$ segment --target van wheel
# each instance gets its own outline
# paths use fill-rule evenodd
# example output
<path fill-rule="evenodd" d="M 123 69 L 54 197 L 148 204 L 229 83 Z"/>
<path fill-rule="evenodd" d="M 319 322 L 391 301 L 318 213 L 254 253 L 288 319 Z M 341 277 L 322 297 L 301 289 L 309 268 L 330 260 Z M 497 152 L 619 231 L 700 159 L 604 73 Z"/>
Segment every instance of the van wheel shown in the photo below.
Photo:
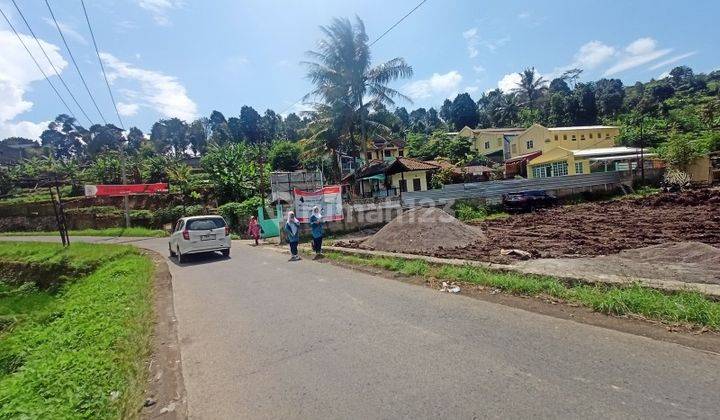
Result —
<path fill-rule="evenodd" d="M 224 258 L 225 256 L 226 258 L 230 256 L 230 249 L 224 249 L 226 250 L 222 250 L 221 252 Z"/>
<path fill-rule="evenodd" d="M 182 263 L 186 261 L 186 257 L 184 257 L 180 251 L 179 247 L 178 247 L 176 252 L 178 261 L 178 263 Z"/>
<path fill-rule="evenodd" d="M 170 245 L 169 246 L 169 255 L 171 258 L 176 256 L 176 254 L 172 249 Z"/>

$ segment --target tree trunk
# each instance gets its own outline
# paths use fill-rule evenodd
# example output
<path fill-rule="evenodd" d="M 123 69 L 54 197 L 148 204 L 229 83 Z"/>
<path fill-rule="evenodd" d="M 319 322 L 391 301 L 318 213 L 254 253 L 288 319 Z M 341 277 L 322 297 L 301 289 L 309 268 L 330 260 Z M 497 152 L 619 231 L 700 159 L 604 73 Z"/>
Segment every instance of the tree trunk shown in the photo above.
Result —
<path fill-rule="evenodd" d="M 361 121 L 361 147 L 362 159 L 366 159 L 367 155 L 367 147 L 366 124 L 366 118 L 365 113 L 364 106 L 361 101 L 360 111 Z"/>

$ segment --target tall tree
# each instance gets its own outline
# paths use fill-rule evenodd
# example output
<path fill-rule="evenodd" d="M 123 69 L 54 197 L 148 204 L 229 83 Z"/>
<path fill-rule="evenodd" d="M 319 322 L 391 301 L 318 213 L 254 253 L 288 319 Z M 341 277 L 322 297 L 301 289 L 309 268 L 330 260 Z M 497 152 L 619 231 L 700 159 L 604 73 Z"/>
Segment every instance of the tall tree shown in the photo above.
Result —
<path fill-rule="evenodd" d="M 406 108 L 404 107 L 397 107 L 394 112 L 395 116 L 399 119 L 401 125 L 401 129 L 402 131 L 407 130 L 410 126 L 410 116 Z"/>
<path fill-rule="evenodd" d="M 459 130 L 466 126 L 474 129 L 477 125 L 479 120 L 478 109 L 476 104 L 467 92 L 457 95 L 452 104 L 450 113 L 452 113 L 450 117 L 453 127 L 457 130 Z"/>
<path fill-rule="evenodd" d="M 546 89 L 546 80 L 538 75 L 534 67 L 526 69 L 519 73 L 520 79 L 516 88 L 512 89 L 512 92 L 521 95 L 522 99 L 529 107 L 534 108 L 537 102 L 543 94 Z"/>
<path fill-rule="evenodd" d="M 162 119 L 155 123 L 152 128 L 150 137 L 151 141 L 157 152 L 166 154 L 169 153 L 179 156 L 184 154 L 189 145 L 187 133 L 188 129 L 187 123 L 177 118 Z"/>
<path fill-rule="evenodd" d="M 440 117 L 446 124 L 451 125 L 452 121 L 452 114 L 451 110 L 452 106 L 452 101 L 446 98 L 443 103 L 440 109 L 439 115 Z"/>
<path fill-rule="evenodd" d="M 240 116 L 240 129 L 244 139 L 251 144 L 258 144 L 262 139 L 262 135 L 263 133 L 261 124 L 262 122 L 262 118 L 256 110 L 250 106 L 242 106 Z"/>
<path fill-rule="evenodd" d="M 139 151 L 145 138 L 144 134 L 139 128 L 135 127 L 131 127 L 127 135 L 127 150 L 134 153 Z"/>
<path fill-rule="evenodd" d="M 204 154 L 207 149 L 210 131 L 209 118 L 199 118 L 192 122 L 188 128 L 187 134 L 187 138 L 194 156 Z"/>
<path fill-rule="evenodd" d="M 225 144 L 231 140 L 231 138 L 228 127 L 228 123 L 225 117 L 220 111 L 214 110 L 211 114 L 209 118 L 210 138 L 212 139 L 213 143 L 221 145 Z"/>
<path fill-rule="evenodd" d="M 301 135 L 301 131 L 305 125 L 298 115 L 294 113 L 289 113 L 285 119 L 284 124 L 284 129 L 285 133 L 284 137 L 291 141 L 297 141 Z"/>
<path fill-rule="evenodd" d="M 84 128 L 73 118 L 65 114 L 59 114 L 55 120 L 49 123 L 48 128 L 40 136 L 42 145 L 51 148 L 54 158 L 65 159 L 81 154 L 83 150 L 83 144 L 89 136 L 89 132 Z"/>
<path fill-rule="evenodd" d="M 261 133 L 262 138 L 268 142 L 278 139 L 283 135 L 282 125 L 283 121 L 281 116 L 277 114 L 271 109 L 267 109 L 261 119 Z"/>
<path fill-rule="evenodd" d="M 622 81 L 618 79 L 606 79 L 604 78 L 597 81 L 595 85 L 595 94 L 598 114 L 601 116 L 613 117 L 621 110 L 625 94 Z"/>
<path fill-rule="evenodd" d="M 325 37 L 318 43 L 317 50 L 308 53 L 313 61 L 304 63 L 308 69 L 308 77 L 316 87 L 304 97 L 307 98 L 318 98 L 332 109 L 336 109 L 341 116 L 348 113 L 342 107 L 347 107 L 351 113 L 358 117 L 361 135 L 360 144 L 364 157 L 367 145 L 367 128 L 368 104 L 381 103 L 385 105 L 394 105 L 394 99 L 401 98 L 411 100 L 387 85 L 395 80 L 412 77 L 412 69 L 403 58 L 395 58 L 374 67 L 371 65 L 370 52 L 365 26 L 361 19 L 357 18 L 354 25 L 347 19 L 335 18 L 330 25 L 320 27 Z"/>
<path fill-rule="evenodd" d="M 86 151 L 93 159 L 100 153 L 110 150 L 117 150 L 124 141 L 122 133 L 123 130 L 111 124 L 102 125 L 96 124 L 90 127 L 88 139 L 86 143 Z"/>
<path fill-rule="evenodd" d="M 591 125 L 597 123 L 597 110 L 595 94 L 595 87 L 593 83 L 577 83 L 572 95 L 577 104 L 577 109 L 574 113 L 574 124 L 579 125 Z"/>

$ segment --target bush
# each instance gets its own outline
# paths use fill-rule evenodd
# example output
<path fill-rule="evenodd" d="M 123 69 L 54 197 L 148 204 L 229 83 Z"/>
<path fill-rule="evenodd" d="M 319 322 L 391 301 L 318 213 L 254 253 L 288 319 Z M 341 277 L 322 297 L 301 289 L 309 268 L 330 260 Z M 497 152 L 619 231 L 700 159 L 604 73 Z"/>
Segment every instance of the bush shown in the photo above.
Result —
<path fill-rule="evenodd" d="M 72 215 L 73 214 L 80 215 L 78 214 L 91 215 L 104 215 L 121 214 L 122 210 L 112 206 L 89 206 L 91 207 L 70 208 L 65 210 L 65 213 Z"/>
<path fill-rule="evenodd" d="M 167 223 L 173 224 L 179 219 L 183 217 L 200 215 L 208 213 L 202 205 L 193 205 L 187 206 L 179 205 L 173 207 L 163 208 L 156 210 L 153 215 L 153 221 L 156 226 L 161 226 Z"/>
<path fill-rule="evenodd" d="M 223 216 L 230 226 L 232 230 L 238 233 L 242 233 L 247 226 L 247 222 L 249 218 L 257 213 L 257 208 L 261 206 L 262 202 L 260 197 L 252 197 L 240 203 L 236 202 L 232 202 L 221 205 L 218 209 L 220 215 Z"/>

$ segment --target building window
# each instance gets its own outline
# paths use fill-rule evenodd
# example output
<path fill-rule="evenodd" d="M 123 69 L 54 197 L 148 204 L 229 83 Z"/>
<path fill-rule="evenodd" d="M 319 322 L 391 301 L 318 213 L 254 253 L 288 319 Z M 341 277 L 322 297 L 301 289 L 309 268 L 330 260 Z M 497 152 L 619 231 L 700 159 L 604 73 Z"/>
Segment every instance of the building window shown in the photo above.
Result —
<path fill-rule="evenodd" d="M 602 138 L 600 137 L 602 137 L 600 132 L 597 133 L 597 138 L 600 139 Z"/>
<path fill-rule="evenodd" d="M 580 140 L 585 140 L 585 135 L 583 134 L 580 135 Z"/>
<path fill-rule="evenodd" d="M 391 157 L 391 151 L 389 150 L 385 150 L 384 152 L 384 156 L 387 157 Z"/>
<path fill-rule="evenodd" d="M 609 139 L 610 138 L 610 134 L 608 131 L 606 134 L 606 139 Z"/>
<path fill-rule="evenodd" d="M 526 147 L 528 150 L 533 148 L 534 147 L 534 143 L 533 140 L 528 140 L 526 143 Z"/>
<path fill-rule="evenodd" d="M 401 149 L 399 150 L 398 151 L 398 156 L 400 157 L 404 157 L 404 151 L 405 150 Z"/>
<path fill-rule="evenodd" d="M 417 178 L 416 178 L 414 179 L 413 180 L 413 191 L 420 191 L 421 189 L 421 179 Z"/>
<path fill-rule="evenodd" d="M 367 159 L 370 160 L 372 159 L 372 152 L 367 152 Z"/>
<path fill-rule="evenodd" d="M 558 137 L 560 136 L 556 135 L 554 137 L 555 142 L 556 141 L 558 141 Z"/>
<path fill-rule="evenodd" d="M 576 135 L 572 135 L 571 138 L 572 141 L 576 141 Z"/>
<path fill-rule="evenodd" d="M 563 135 L 563 140 L 567 140 L 567 135 L 565 135 L 567 134 Z"/>
<path fill-rule="evenodd" d="M 491 142 L 487 141 L 484 144 L 484 148 L 487 149 L 491 148 L 490 147 L 490 143 Z"/>
<path fill-rule="evenodd" d="M 566 161 L 556 162 L 548 164 L 538 165 L 533 167 L 533 178 L 539 178 L 552 177 L 568 175 L 568 165 Z"/>
<path fill-rule="evenodd" d="M 399 181 L 399 187 L 401 192 L 407 192 L 407 180 L 403 179 L 402 179 L 400 180 Z"/>
<path fill-rule="evenodd" d="M 589 133 L 589 138 L 592 139 L 593 139 L 593 133 Z"/>
<path fill-rule="evenodd" d="M 562 161 L 564 162 L 556 162 L 552 163 L 552 176 L 561 176 L 568 175 L 568 165 L 566 161 Z"/>
<path fill-rule="evenodd" d="M 575 165 L 575 173 L 578 174 L 582 174 L 583 172 L 583 162 L 576 162 Z"/>

